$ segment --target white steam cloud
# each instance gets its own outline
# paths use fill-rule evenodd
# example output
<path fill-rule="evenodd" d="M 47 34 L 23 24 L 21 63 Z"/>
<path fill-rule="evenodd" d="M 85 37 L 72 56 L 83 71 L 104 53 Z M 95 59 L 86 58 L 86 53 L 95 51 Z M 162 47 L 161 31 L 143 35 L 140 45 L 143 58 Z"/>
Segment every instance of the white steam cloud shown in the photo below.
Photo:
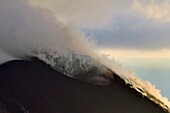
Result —
<path fill-rule="evenodd" d="M 113 18 L 113 13 L 115 13 L 121 7 L 122 10 L 125 9 L 131 5 L 132 0 L 120 1 L 122 0 L 28 0 L 32 3 L 40 6 L 45 7 L 49 9 L 54 12 L 57 16 L 57 18 L 65 22 L 74 22 L 80 26 L 90 27 L 99 27 L 107 25 L 111 23 Z"/>
<path fill-rule="evenodd" d="M 87 44 L 89 48 L 93 46 L 89 43 L 83 44 L 88 41 L 83 38 L 83 34 L 81 32 L 77 32 L 72 26 L 67 25 L 67 26 L 58 21 L 54 16 L 49 10 L 37 7 L 31 6 L 28 1 L 22 0 L 1 0 L 0 3 L 0 48 L 2 49 L 9 54 L 16 56 L 24 54 L 28 54 L 36 48 L 40 48 L 44 47 L 54 48 L 62 52 L 68 49 L 74 50 L 74 51 L 79 53 L 83 52 L 85 54 L 89 54 L 90 50 L 91 49 L 87 49 Z"/>

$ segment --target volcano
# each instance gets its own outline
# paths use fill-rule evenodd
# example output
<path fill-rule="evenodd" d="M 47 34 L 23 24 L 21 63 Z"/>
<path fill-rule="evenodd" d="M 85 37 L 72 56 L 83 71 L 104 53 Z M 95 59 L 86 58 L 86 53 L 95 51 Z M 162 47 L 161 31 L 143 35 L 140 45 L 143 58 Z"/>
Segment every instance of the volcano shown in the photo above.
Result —
<path fill-rule="evenodd" d="M 110 85 L 105 85 L 105 86 L 93 84 L 79 80 L 71 78 L 55 70 L 49 65 L 40 60 L 36 59 L 30 60 L 15 60 L 7 62 L 8 63 L 1 64 L 0 69 L 0 112 L 3 113 L 168 113 L 168 111 L 157 104 L 150 100 L 139 92 L 132 88 L 127 85 L 124 80 L 117 75 L 112 72 L 113 78 Z M 95 74 L 97 70 L 94 70 L 89 73 L 87 73 L 89 76 Z"/>

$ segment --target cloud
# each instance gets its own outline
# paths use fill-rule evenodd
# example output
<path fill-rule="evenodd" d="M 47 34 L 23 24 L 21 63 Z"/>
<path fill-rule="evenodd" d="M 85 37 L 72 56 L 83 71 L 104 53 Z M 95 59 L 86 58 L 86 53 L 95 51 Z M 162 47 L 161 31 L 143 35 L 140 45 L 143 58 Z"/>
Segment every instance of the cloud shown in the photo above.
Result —
<path fill-rule="evenodd" d="M 166 20 L 168 20 L 168 18 L 164 19 L 165 15 L 159 16 L 159 18 L 156 18 L 156 16 L 152 15 L 152 18 L 145 15 L 141 12 L 138 11 L 138 9 L 134 9 L 133 5 L 130 9 L 125 12 L 121 12 L 117 15 L 114 15 L 113 22 L 111 26 L 103 29 L 94 30 L 90 30 L 86 29 L 83 31 L 85 32 L 87 36 L 91 36 L 95 39 L 98 46 L 104 48 L 114 48 L 133 49 L 170 49 L 170 43 L 169 45 L 170 39 L 170 31 L 169 33 L 170 26 L 170 22 Z M 143 3 L 143 11 L 148 12 L 146 7 L 151 7 L 150 5 L 146 4 Z M 155 6 L 158 6 L 160 2 L 154 2 L 154 7 L 156 3 L 158 4 Z M 158 14 L 162 12 L 155 13 L 157 12 L 155 11 L 154 15 L 160 15 Z M 162 3 L 161 1 L 160 5 L 163 5 L 165 1 Z M 169 12 L 169 9 L 168 11 L 166 7 L 164 10 Z M 166 15 L 167 18 L 168 16 L 169 15 Z M 133 3 L 136 4 L 136 2 Z"/>
<path fill-rule="evenodd" d="M 82 27 L 102 27 L 111 23 L 112 22 L 113 14 L 114 13 L 119 10 L 125 10 L 130 7 L 132 0 L 121 1 L 119 0 L 29 0 L 32 2 L 30 3 L 41 5 L 39 6 L 45 7 L 51 10 L 55 13 L 57 18 L 65 22 L 74 22 L 81 26 Z"/>
<path fill-rule="evenodd" d="M 83 44 L 84 38 L 83 34 L 79 32 L 73 30 L 75 29 L 68 23 L 72 22 L 86 29 L 84 30 L 87 35 L 94 36 L 97 41 L 98 46 L 103 47 L 116 48 L 151 49 L 159 49 L 170 48 L 169 41 L 170 43 L 170 35 L 169 31 L 170 27 L 169 17 L 169 5 L 170 3 L 166 0 L 161 1 L 159 0 L 146 0 L 142 1 L 136 0 L 133 3 L 133 0 L 119 1 L 121 0 L 89 0 L 91 1 L 83 0 L 29 0 L 32 5 L 35 4 L 42 7 L 29 6 L 31 5 L 27 1 L 17 0 L 10 1 L 8 0 L 0 0 L 0 15 L 1 17 L 0 21 L 1 29 L 0 27 L 1 43 L 0 41 L 1 46 L 7 50 L 13 51 L 14 45 L 18 45 L 21 51 L 23 47 L 26 48 L 30 48 L 30 42 L 34 45 L 42 44 L 55 46 L 56 44 L 58 48 L 63 48 L 63 45 L 77 49 L 77 47 L 73 47 L 75 42 L 71 39 L 78 40 Z M 89 26 L 98 28 L 95 30 L 89 29 Z M 99 29 L 100 27 L 106 29 Z M 64 42 L 63 43 L 62 46 L 60 42 Z"/>
<path fill-rule="evenodd" d="M 135 2 L 133 4 L 133 9 L 138 12 L 141 13 L 149 19 L 153 19 L 159 21 L 166 22 L 170 22 L 170 11 L 169 13 L 170 7 L 170 1 L 168 0 L 143 0 L 145 1 L 139 0 L 135 0 Z"/>
<path fill-rule="evenodd" d="M 9 55 L 2 50 L 0 48 L 0 64 L 1 64 L 8 61 L 16 59 L 16 58 Z"/>
<path fill-rule="evenodd" d="M 27 54 L 39 48 L 45 48 L 47 47 L 52 48 L 57 51 L 62 51 L 62 52 L 68 49 L 70 49 L 76 52 L 80 53 L 89 54 L 91 50 L 88 49 L 88 47 L 92 47 L 91 43 L 89 42 L 85 39 L 83 34 L 75 29 L 75 28 L 68 24 L 66 25 L 56 19 L 53 13 L 47 9 L 33 6 L 30 5 L 28 1 L 24 0 L 0 0 L 0 49 L 1 49 L 5 52 L 11 55 L 17 56 L 21 56 Z M 79 44 L 81 45 L 76 45 Z"/>

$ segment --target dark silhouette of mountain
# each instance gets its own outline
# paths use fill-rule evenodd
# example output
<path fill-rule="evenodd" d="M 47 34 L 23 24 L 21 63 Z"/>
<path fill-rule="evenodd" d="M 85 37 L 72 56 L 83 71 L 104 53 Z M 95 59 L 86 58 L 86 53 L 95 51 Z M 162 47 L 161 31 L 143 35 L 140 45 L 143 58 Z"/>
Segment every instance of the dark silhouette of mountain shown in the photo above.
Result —
<path fill-rule="evenodd" d="M 60 73 L 53 69 L 48 65 L 41 61 L 36 59 L 36 60 L 27 61 L 19 60 L 11 61 L 0 66 L 0 112 L 3 113 L 64 113 L 167 113 L 167 111 L 162 108 L 158 105 L 151 101 L 147 98 L 142 96 L 143 95 L 133 89 L 128 87 L 122 79 L 118 75 L 113 74 L 114 78 L 111 85 L 105 86 L 101 86 L 88 83 L 84 82 L 74 79 L 68 77 Z M 94 74 L 93 71 L 87 74 Z"/>

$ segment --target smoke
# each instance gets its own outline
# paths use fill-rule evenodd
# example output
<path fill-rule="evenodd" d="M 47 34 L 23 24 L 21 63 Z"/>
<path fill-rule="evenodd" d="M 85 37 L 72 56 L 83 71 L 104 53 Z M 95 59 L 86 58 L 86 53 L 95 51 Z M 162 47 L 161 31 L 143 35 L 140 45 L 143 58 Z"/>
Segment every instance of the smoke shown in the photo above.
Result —
<path fill-rule="evenodd" d="M 73 26 L 69 25 L 65 25 L 61 22 L 56 19 L 53 13 L 48 10 L 47 9 L 33 6 L 27 1 L 23 0 L 1 0 L 0 3 L 0 48 L 2 49 L 9 54 L 15 56 L 21 56 L 25 54 L 31 54 L 32 51 L 36 48 L 46 48 L 44 47 L 54 48 L 58 51 L 62 52 L 68 50 L 66 49 L 70 49 L 78 53 L 89 54 L 93 53 L 89 48 L 93 46 L 93 44 L 89 43 L 84 37 L 82 32 L 76 31 L 76 30 Z"/>
<path fill-rule="evenodd" d="M 114 13 L 119 9 L 121 8 L 122 10 L 125 9 L 130 6 L 132 0 L 121 1 L 119 0 L 28 0 L 33 4 L 35 4 L 39 6 L 45 7 L 49 9 L 54 12 L 57 16 L 57 18 L 65 22 L 74 22 L 80 26 L 83 27 L 99 27 L 107 25 L 111 23 L 113 18 L 113 13 Z"/>
<path fill-rule="evenodd" d="M 94 82 L 97 84 L 104 84 L 108 81 L 110 84 L 110 78 L 106 77 L 110 71 L 105 67 L 100 64 L 97 60 L 97 56 L 94 48 L 94 43 L 86 38 L 84 38 L 84 34 L 77 30 L 74 26 L 69 24 L 65 24 L 58 20 L 57 19 L 53 12 L 45 8 L 37 6 L 31 5 L 28 1 L 18 0 L 1 0 L 0 3 L 0 47 L 3 51 L 0 55 L 3 56 L 6 54 L 10 55 L 11 57 L 18 58 L 34 56 L 38 58 L 51 65 L 51 67 L 60 72 L 70 77 L 77 78 L 73 76 L 81 75 L 79 73 L 85 73 L 91 70 L 95 70 L 99 72 L 99 74 L 93 74 L 93 76 L 86 79 L 85 81 L 92 83 Z M 95 76 L 102 78 L 99 83 Z M 8 59 L 3 59 L 2 57 L 3 61 L 8 61 Z M 98 71 L 100 67 L 101 70 L 102 68 L 102 72 Z M 88 74 L 84 74 L 84 76 Z"/>
<path fill-rule="evenodd" d="M 15 60 L 16 58 L 9 55 L 2 50 L 0 48 L 0 64 L 4 63 L 11 60 Z"/>

